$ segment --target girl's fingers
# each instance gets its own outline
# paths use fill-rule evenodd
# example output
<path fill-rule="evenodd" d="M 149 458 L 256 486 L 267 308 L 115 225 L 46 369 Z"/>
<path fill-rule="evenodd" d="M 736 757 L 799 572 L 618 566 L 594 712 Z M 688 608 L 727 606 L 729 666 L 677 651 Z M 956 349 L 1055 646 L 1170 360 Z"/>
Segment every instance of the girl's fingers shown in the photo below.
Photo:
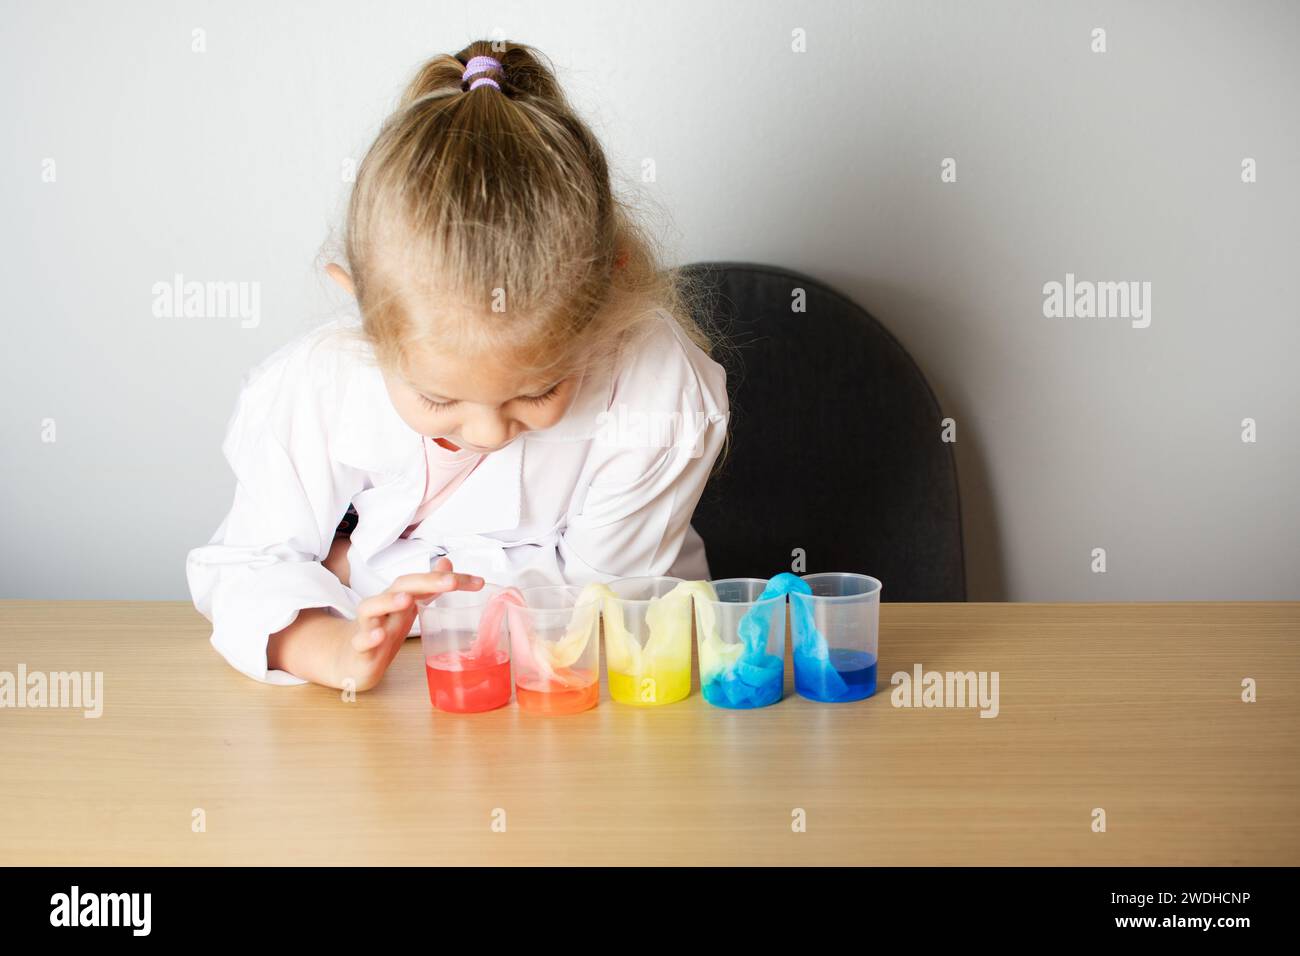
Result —
<path fill-rule="evenodd" d="M 375 619 L 381 618 L 391 613 L 409 608 L 414 600 L 411 594 L 404 591 L 389 591 L 364 599 L 358 606 L 358 621 L 373 624 Z"/>
<path fill-rule="evenodd" d="M 363 600 L 358 607 L 357 632 L 352 639 L 352 645 L 357 652 L 374 650 L 388 639 L 390 630 L 397 630 L 405 637 L 415 613 L 416 595 L 433 595 L 455 590 L 477 591 L 483 587 L 484 580 L 477 576 L 452 572 L 452 563 L 445 556 L 438 559 L 429 573 L 405 575 L 395 580 L 387 591 Z"/>
<path fill-rule="evenodd" d="M 381 645 L 387 636 L 384 627 L 377 626 L 366 630 L 360 631 L 352 637 L 352 646 L 356 651 L 361 652 L 371 650 Z"/>
<path fill-rule="evenodd" d="M 391 591 L 404 591 L 413 594 L 437 594 L 455 590 L 475 591 L 481 589 L 484 583 L 481 577 L 465 574 L 453 573 L 449 571 L 436 571 L 423 574 L 404 575 L 395 580 L 391 586 Z"/>
<path fill-rule="evenodd" d="M 388 642 L 400 642 L 406 638 L 415 616 L 414 607 L 406 610 L 401 610 L 362 622 L 353 640 L 353 647 L 359 651 L 373 650 Z"/>
<path fill-rule="evenodd" d="M 394 617 L 399 618 L 409 614 L 414 602 L 413 596 L 406 592 L 385 592 L 363 600 L 358 607 L 357 632 L 352 639 L 353 647 L 358 651 L 370 650 L 382 644 Z"/>

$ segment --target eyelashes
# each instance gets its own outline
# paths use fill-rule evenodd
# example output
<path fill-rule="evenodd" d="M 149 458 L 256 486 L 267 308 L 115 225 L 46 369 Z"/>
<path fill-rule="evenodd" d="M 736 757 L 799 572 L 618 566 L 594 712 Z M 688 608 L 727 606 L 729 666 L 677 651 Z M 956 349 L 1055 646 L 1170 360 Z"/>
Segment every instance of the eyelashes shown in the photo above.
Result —
<path fill-rule="evenodd" d="M 534 405 L 543 405 L 550 401 L 557 393 L 562 383 L 556 383 L 545 392 L 535 396 L 520 396 L 514 400 Z M 434 411 L 444 411 L 458 405 L 460 401 L 436 402 L 417 392 L 418 398 L 427 409 Z"/>
<path fill-rule="evenodd" d="M 428 398 L 422 394 L 417 393 L 417 397 L 424 406 L 431 410 L 446 410 L 460 403 L 455 401 L 449 402 L 436 402 Z"/>
<path fill-rule="evenodd" d="M 522 396 L 519 400 L 532 404 L 537 405 L 545 404 L 553 398 L 559 389 L 561 383 L 557 383 L 540 395 L 530 396 Z"/>

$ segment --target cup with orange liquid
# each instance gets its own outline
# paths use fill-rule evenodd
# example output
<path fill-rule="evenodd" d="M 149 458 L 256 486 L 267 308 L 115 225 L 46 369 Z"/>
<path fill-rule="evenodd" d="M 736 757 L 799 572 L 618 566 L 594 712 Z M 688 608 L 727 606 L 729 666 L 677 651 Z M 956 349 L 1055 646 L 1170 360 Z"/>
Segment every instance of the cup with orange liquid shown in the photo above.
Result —
<path fill-rule="evenodd" d="M 512 690 L 510 648 L 506 609 L 508 605 L 499 586 L 485 583 L 480 591 L 450 591 L 419 605 L 420 631 L 426 666 L 426 675 L 432 705 L 441 711 L 459 713 L 488 711 L 504 706 L 509 702 Z"/>
<path fill-rule="evenodd" d="M 518 593 L 521 599 L 507 604 L 507 613 L 514 665 L 516 699 L 521 710 L 531 713 L 553 715 L 578 713 L 596 706 L 599 699 L 599 657 L 600 599 L 593 591 L 571 586 L 538 586 L 524 589 Z"/>

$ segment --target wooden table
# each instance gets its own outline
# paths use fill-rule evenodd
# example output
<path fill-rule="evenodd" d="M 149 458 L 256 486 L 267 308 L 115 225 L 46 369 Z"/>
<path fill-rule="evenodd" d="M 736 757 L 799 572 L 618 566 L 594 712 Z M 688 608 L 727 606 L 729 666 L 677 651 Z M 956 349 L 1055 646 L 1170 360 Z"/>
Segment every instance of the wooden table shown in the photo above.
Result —
<path fill-rule="evenodd" d="M 470 717 L 436 713 L 429 707 L 418 640 L 408 641 L 382 685 L 349 704 L 326 688 L 264 686 L 235 672 L 209 647 L 207 623 L 187 603 L 0 602 L 0 671 L 103 671 L 105 711 L 97 720 L 68 709 L 0 709 L 0 864 L 52 864 L 506 864 L 1300 864 L 1300 603 L 882 605 L 880 691 L 866 702 L 826 706 L 792 696 L 765 710 L 736 712 L 712 708 L 699 697 L 649 711 L 603 701 L 591 713 L 561 718 L 531 718 L 514 707 Z M 974 709 L 893 707 L 889 675 L 919 665 L 926 670 L 999 672 L 1000 713 L 990 720 Z M 1257 703 L 1241 700 L 1244 677 L 1257 682 Z M 1106 811 L 1106 832 L 1093 832 L 1094 808 Z M 202 810 L 205 829 L 194 831 L 195 810 Z"/>

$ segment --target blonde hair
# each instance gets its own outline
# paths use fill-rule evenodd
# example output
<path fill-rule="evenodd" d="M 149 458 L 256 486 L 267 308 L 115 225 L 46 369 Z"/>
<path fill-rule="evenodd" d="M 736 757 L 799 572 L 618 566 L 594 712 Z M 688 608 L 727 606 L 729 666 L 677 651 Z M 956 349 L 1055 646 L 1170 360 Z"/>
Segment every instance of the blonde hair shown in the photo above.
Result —
<path fill-rule="evenodd" d="M 531 46 L 504 41 L 475 41 L 455 55 L 439 54 L 420 67 L 359 166 L 347 213 L 345 253 L 368 340 L 382 365 L 400 363 L 411 344 L 424 339 L 468 354 L 484 348 L 505 350 L 522 369 L 573 372 L 617 355 L 664 309 L 705 352 L 713 352 L 713 337 L 692 315 L 705 293 L 678 270 L 660 268 L 658 246 L 612 189 L 602 146 L 564 98 L 548 60 Z M 494 57 L 502 67 L 477 74 L 497 81 L 471 90 L 461 76 L 469 59 L 481 55 Z"/>

